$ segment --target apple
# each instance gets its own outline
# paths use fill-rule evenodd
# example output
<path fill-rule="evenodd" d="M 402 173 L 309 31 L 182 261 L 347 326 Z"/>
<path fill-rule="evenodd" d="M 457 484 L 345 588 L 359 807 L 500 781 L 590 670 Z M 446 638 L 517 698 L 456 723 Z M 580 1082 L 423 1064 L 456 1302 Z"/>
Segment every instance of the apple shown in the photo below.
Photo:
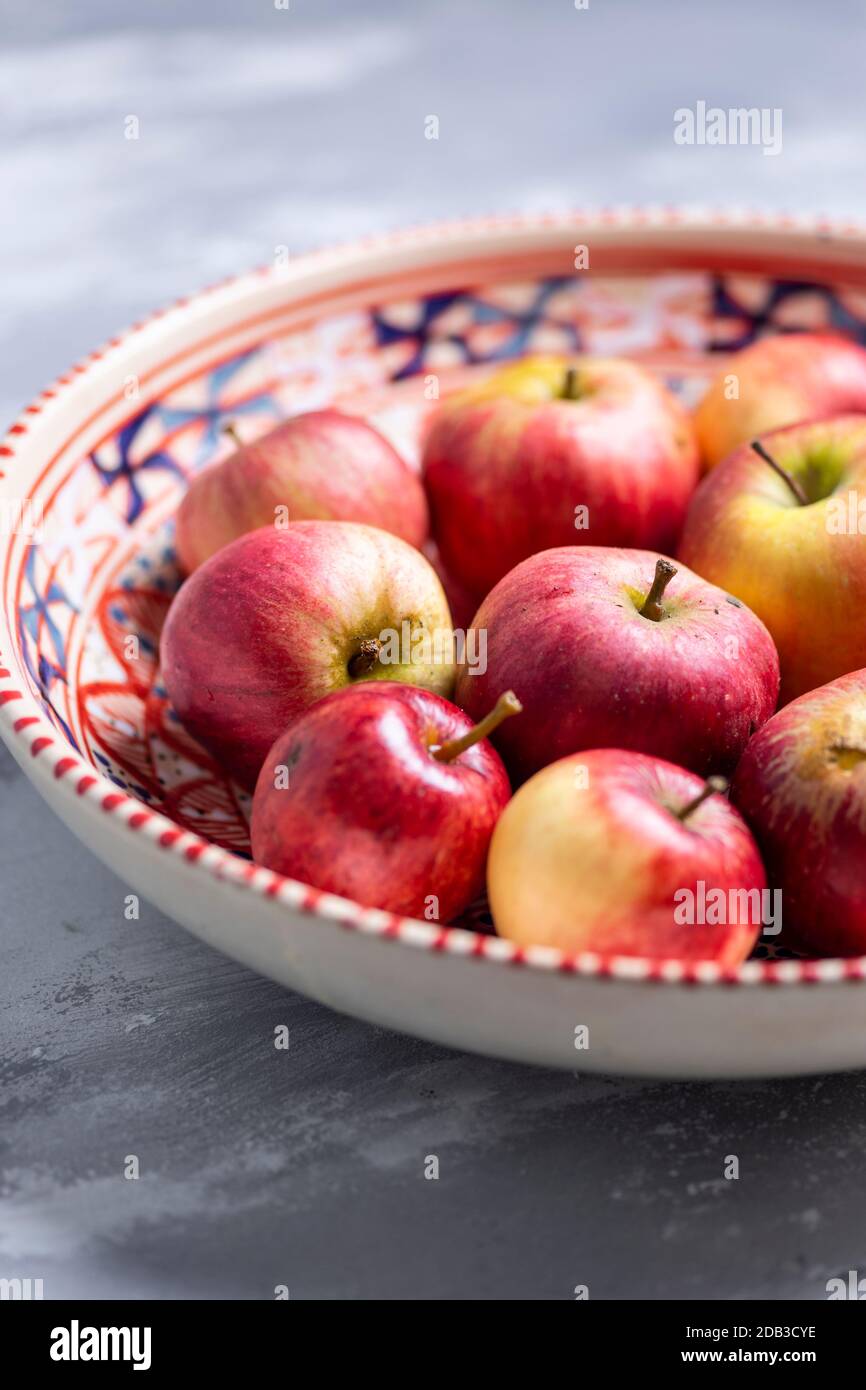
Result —
<path fill-rule="evenodd" d="M 622 359 L 533 357 L 516 362 L 443 402 L 434 416 L 424 446 L 423 469 L 436 537 L 448 572 L 478 598 L 517 564 L 535 552 L 572 543 L 645 547 L 673 551 L 700 470 L 691 420 L 676 399 L 646 370 Z"/>
<path fill-rule="evenodd" d="M 161 670 L 171 704 L 183 724 L 243 786 L 252 787 L 269 748 L 295 717 L 321 697 L 357 681 L 406 681 L 450 696 L 454 682 L 453 639 L 449 610 L 439 580 L 424 556 L 404 541 L 377 528 L 341 521 L 298 521 L 282 529 L 270 526 L 245 534 L 212 556 L 182 585 L 169 610 L 161 641 Z"/>
<path fill-rule="evenodd" d="M 742 447 L 703 480 L 691 503 L 679 551 L 680 558 L 695 571 L 743 600 L 765 622 L 778 648 L 781 667 L 781 701 L 786 702 L 849 671 L 866 666 L 866 514 L 866 420 L 864 416 L 842 416 L 833 420 L 792 426 Z"/>
<path fill-rule="evenodd" d="M 597 749 L 571 755 L 541 770 L 517 792 L 499 819 L 491 842 L 488 864 L 488 896 L 497 933 L 519 945 L 553 947 L 570 954 L 586 952 L 688 961 L 713 960 L 723 967 L 734 967 L 748 956 L 760 931 L 766 904 L 766 878 L 758 849 L 741 816 L 719 793 L 727 784 L 715 777 L 705 784 L 696 775 L 659 758 L 617 749 Z"/>
<path fill-rule="evenodd" d="M 846 413 L 866 411 L 866 351 L 855 343 L 829 333 L 797 333 L 761 339 L 730 358 L 708 389 L 695 411 L 694 419 L 702 457 L 706 466 L 712 468 L 736 449 L 757 436 L 799 422 Z"/>
<path fill-rule="evenodd" d="M 189 573 L 224 546 L 241 535 L 282 518 L 292 521 L 314 519 L 354 521 L 380 527 L 420 548 L 429 530 L 428 510 L 421 481 L 377 430 L 360 418 L 328 409 L 296 415 L 252 442 L 243 443 L 231 427 L 227 428 L 237 447 L 230 455 L 206 469 L 193 480 L 179 508 L 176 524 L 176 548 L 182 568 Z"/>
<path fill-rule="evenodd" d="M 407 685 L 371 683 L 342 688 L 307 711 L 274 744 L 261 769 L 253 801 L 251 832 L 253 857 L 258 864 L 373 908 L 445 923 L 462 913 L 482 891 L 489 836 L 511 793 L 504 765 L 484 736 L 521 707 L 512 692 L 506 692 L 477 727 L 453 704 L 432 692 Z"/>
<path fill-rule="evenodd" d="M 781 890 L 787 932 L 794 943 L 816 954 L 845 956 L 866 953 L 866 670 L 856 670 L 801 696 L 775 715 L 755 736 L 746 749 L 733 782 L 732 797 L 750 825 L 761 848 L 771 882 Z"/>
<path fill-rule="evenodd" d="M 464 586 L 456 582 L 445 567 L 437 543 L 430 537 L 423 545 L 422 552 L 430 562 L 439 578 L 448 602 L 455 628 L 465 632 L 470 627 L 477 607 L 477 599 L 466 590 Z"/>
<path fill-rule="evenodd" d="M 521 719 L 499 729 L 495 741 L 515 781 L 568 754 L 591 747 L 620 747 L 664 757 L 702 774 L 732 771 L 751 733 L 771 715 L 776 704 L 780 671 L 774 645 L 765 627 L 740 601 L 665 558 L 646 551 L 598 547 L 562 547 L 531 556 L 497 584 L 472 621 L 476 639 L 486 634 L 486 667 L 460 664 L 455 701 L 474 718 L 488 708 L 499 689 L 515 688 L 526 711 Z"/>

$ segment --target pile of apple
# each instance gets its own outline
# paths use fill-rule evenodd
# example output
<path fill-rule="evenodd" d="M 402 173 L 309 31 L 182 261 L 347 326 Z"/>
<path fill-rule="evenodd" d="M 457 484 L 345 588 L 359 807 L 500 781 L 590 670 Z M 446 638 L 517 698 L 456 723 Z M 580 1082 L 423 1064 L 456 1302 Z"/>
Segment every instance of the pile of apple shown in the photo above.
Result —
<path fill-rule="evenodd" d="M 866 952 L 866 350 L 833 335 L 793 334 L 761 341 L 729 360 L 692 417 L 646 369 L 622 360 L 527 357 L 442 400 L 427 428 L 420 477 L 369 423 L 331 409 L 297 416 L 208 469 L 191 484 L 177 515 L 177 555 L 188 576 L 173 602 L 162 636 L 162 672 L 176 714 L 230 776 L 252 792 L 251 842 L 256 863 L 370 907 L 446 923 L 460 916 L 486 886 L 497 932 L 521 945 L 735 964 L 747 957 L 763 927 L 753 904 L 781 892 L 787 942 L 817 955 Z M 690 916 L 677 910 L 690 894 L 703 908 Z"/>

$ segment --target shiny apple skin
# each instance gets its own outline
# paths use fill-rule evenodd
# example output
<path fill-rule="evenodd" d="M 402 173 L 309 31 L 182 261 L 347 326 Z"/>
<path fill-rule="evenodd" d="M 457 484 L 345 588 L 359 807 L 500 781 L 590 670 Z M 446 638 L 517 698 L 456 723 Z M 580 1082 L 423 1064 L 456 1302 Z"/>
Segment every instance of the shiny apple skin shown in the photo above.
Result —
<path fill-rule="evenodd" d="M 459 668 L 454 700 L 477 721 L 502 689 L 513 689 L 525 709 L 522 717 L 503 724 L 492 737 L 517 783 L 547 764 L 583 748 L 618 747 L 663 757 L 702 774 L 731 772 L 750 736 L 775 710 L 779 679 L 777 654 L 767 630 L 749 610 L 680 565 L 662 600 L 670 615 L 658 623 L 641 616 L 638 607 L 650 588 L 658 556 L 653 552 L 593 547 L 568 547 L 547 551 L 526 560 L 501 581 L 482 604 L 472 624 L 487 633 L 487 670 L 474 673 L 465 665 Z"/>
<path fill-rule="evenodd" d="M 766 877 L 758 850 L 743 820 L 725 798 L 714 794 L 681 823 L 671 808 L 682 809 L 702 791 L 703 779 L 666 761 L 631 751 L 603 749 L 580 752 L 546 767 L 517 791 L 496 825 L 488 858 L 488 895 L 497 933 L 519 945 L 553 947 L 572 955 L 583 952 L 689 961 L 710 960 L 727 969 L 747 958 L 761 930 L 760 921 L 720 924 L 676 922 L 674 893 L 686 889 L 698 894 L 700 880 L 710 889 L 765 889 Z"/>
<path fill-rule="evenodd" d="M 703 480 L 691 503 L 679 551 L 684 562 L 701 575 L 742 599 L 765 623 L 776 643 L 781 663 L 781 700 L 782 704 L 849 671 L 866 667 L 866 536 L 858 533 L 833 534 L 827 525 L 831 499 L 846 499 L 851 490 L 866 500 L 866 416 L 855 415 L 787 428 L 762 437 L 762 442 L 775 459 L 802 483 L 808 481 L 807 462 L 813 452 L 838 458 L 839 475 L 830 495 L 807 506 L 800 506 L 786 483 L 746 444 Z"/>
<path fill-rule="evenodd" d="M 833 334 L 797 333 L 764 338 L 729 358 L 697 407 L 694 418 L 701 455 L 707 468 L 714 467 L 740 446 L 757 437 L 795 423 L 851 412 L 866 412 L 866 349 Z M 738 398 L 728 399 L 730 375 L 737 377 Z"/>
<path fill-rule="evenodd" d="M 429 631 L 450 630 L 451 617 L 438 577 L 421 554 L 405 542 L 378 529 L 348 522 L 308 521 L 248 533 L 215 554 L 182 585 L 171 606 L 161 639 L 162 674 L 172 706 L 186 728 L 242 786 L 252 787 L 268 750 L 293 719 L 318 699 L 356 680 L 409 681 L 448 696 L 453 691 L 454 665 L 450 659 L 375 666 L 368 674 L 353 679 L 347 668 L 363 641 L 409 620 L 412 635 L 422 625 Z"/>
<path fill-rule="evenodd" d="M 472 723 L 456 706 L 429 691 L 398 684 L 377 683 L 345 688 L 318 703 L 279 738 L 263 764 L 254 796 L 251 829 L 253 857 L 261 865 L 324 890 L 395 914 L 448 922 L 463 912 L 482 891 L 489 836 L 510 795 L 509 780 L 500 758 L 485 739 L 466 750 L 450 763 L 436 761 L 430 748 L 469 731 Z M 288 769 L 288 787 L 277 787 L 278 768 Z"/>
<path fill-rule="evenodd" d="M 423 472 L 431 507 L 433 530 L 449 573 L 479 599 L 519 562 L 536 552 L 569 544 L 621 545 L 673 551 L 699 471 L 698 453 L 690 418 L 674 397 L 642 367 L 617 359 L 528 357 L 444 401 L 433 418 L 424 446 Z M 584 396 L 576 401 L 557 399 L 568 366 L 575 366 Z M 589 529 L 575 529 L 575 507 L 588 507 Z"/>
<path fill-rule="evenodd" d="M 750 825 L 761 848 L 771 882 L 781 889 L 786 939 L 817 955 L 851 956 L 866 953 L 866 670 L 857 670 L 800 697 L 775 715 L 750 742 L 738 767 L 732 787 L 732 797 Z"/>
<path fill-rule="evenodd" d="M 189 574 L 213 554 L 242 534 L 274 523 L 278 508 L 286 508 L 289 521 L 318 519 L 351 521 L 376 526 L 420 547 L 429 531 L 428 507 L 421 481 L 380 433 L 361 418 L 329 409 L 297 415 L 203 471 L 192 481 L 179 509 L 176 525 L 176 548 L 183 570 Z"/>

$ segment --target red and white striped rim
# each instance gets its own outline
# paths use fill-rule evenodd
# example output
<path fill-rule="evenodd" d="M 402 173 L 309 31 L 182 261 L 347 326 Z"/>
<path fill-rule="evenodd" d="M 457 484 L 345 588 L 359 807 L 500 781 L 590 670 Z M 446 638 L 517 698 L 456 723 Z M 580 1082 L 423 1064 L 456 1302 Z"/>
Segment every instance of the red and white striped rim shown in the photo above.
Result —
<path fill-rule="evenodd" d="M 417 949 L 483 959 L 498 965 L 622 981 L 676 985 L 798 985 L 866 980 L 866 956 L 847 959 L 754 961 L 726 970 L 714 963 L 581 954 L 573 957 L 551 948 L 519 947 L 497 937 L 396 916 L 338 898 L 249 863 L 175 824 L 122 791 L 65 743 L 17 674 L 17 651 L 0 652 L 0 733 L 25 764 L 27 755 L 47 764 L 66 796 L 85 798 L 119 823 L 182 861 L 192 887 L 202 874 L 231 883 L 329 923 Z M 448 245 L 483 258 L 486 241 L 549 231 L 586 234 L 662 232 L 678 242 L 684 235 L 697 250 L 702 237 L 715 245 L 720 234 L 732 233 L 743 250 L 745 234 L 765 243 L 758 250 L 772 262 L 802 260 L 804 247 L 814 255 L 814 264 L 866 284 L 866 224 L 823 217 L 724 211 L 693 212 L 668 207 L 660 209 L 605 209 L 552 214 L 492 216 L 438 224 L 368 237 L 345 246 L 310 252 L 292 262 L 292 282 L 321 269 L 363 271 L 365 262 L 400 247 L 426 254 L 432 265 Z M 162 323 L 222 293 L 238 304 L 263 277 L 285 278 L 285 270 L 266 265 L 242 275 L 228 277 L 141 320 L 74 365 L 26 406 L 0 443 L 0 478 L 26 457 L 30 431 L 81 386 L 89 373 L 126 347 L 135 336 L 160 331 Z"/>

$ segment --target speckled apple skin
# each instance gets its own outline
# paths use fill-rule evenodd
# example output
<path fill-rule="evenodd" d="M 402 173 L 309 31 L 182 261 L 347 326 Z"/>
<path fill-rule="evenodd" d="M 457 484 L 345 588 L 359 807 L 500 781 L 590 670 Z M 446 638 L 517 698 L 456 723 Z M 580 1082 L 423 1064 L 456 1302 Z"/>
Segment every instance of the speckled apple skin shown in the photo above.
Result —
<path fill-rule="evenodd" d="M 829 421 L 798 425 L 763 436 L 762 442 L 774 458 L 800 481 L 806 481 L 809 451 L 837 451 L 839 477 L 829 496 L 805 506 L 799 505 L 787 484 L 746 444 L 703 480 L 690 505 L 679 553 L 685 563 L 712 582 L 722 585 L 754 610 L 770 630 L 780 655 L 782 704 L 847 672 L 866 666 L 866 536 L 855 529 L 835 534 L 828 524 L 831 499 L 845 503 L 850 492 L 866 500 L 866 415 L 848 415 Z"/>
<path fill-rule="evenodd" d="M 348 522 L 309 521 L 247 533 L 212 557 L 183 584 L 170 609 L 161 640 L 162 673 L 173 708 L 187 729 L 242 786 L 252 787 L 268 749 L 293 719 L 317 700 L 352 681 L 347 665 L 363 641 L 409 621 L 409 633 L 450 631 L 451 618 L 439 579 L 425 558 L 405 542 L 378 529 Z M 451 696 L 455 664 L 433 649 L 430 660 L 378 666 L 362 680 L 408 681 Z"/>
<path fill-rule="evenodd" d="M 176 547 L 182 567 L 188 574 L 226 544 L 251 530 L 273 524 L 277 515 L 286 515 L 290 521 L 315 519 L 352 521 L 377 526 L 420 548 L 429 530 L 428 508 L 421 481 L 384 437 L 364 420 L 329 408 L 295 416 L 199 474 L 190 485 L 176 517 Z"/>
<path fill-rule="evenodd" d="M 519 944 L 555 947 L 568 953 L 588 952 L 693 961 L 711 960 L 726 968 L 741 963 L 749 954 L 761 929 L 759 905 L 755 902 L 757 922 L 734 902 L 733 923 L 677 922 L 675 914 L 677 890 L 722 889 L 763 890 L 767 880 L 756 844 L 740 815 L 719 794 L 709 798 L 682 823 L 673 813 L 694 799 L 704 786 L 700 778 L 666 761 L 636 753 L 605 749 L 577 753 L 544 769 L 518 790 L 498 822 L 491 845 L 488 867 L 488 894 L 497 933 Z"/>
<path fill-rule="evenodd" d="M 641 367 L 620 359 L 525 358 L 469 389 L 443 401 L 432 422 L 425 444 L 423 468 L 435 532 L 446 569 L 479 600 L 514 566 L 533 553 L 568 544 L 674 548 L 700 471 L 697 447 L 689 415 L 661 383 Z M 555 398 L 569 363 L 574 366 L 587 396 L 575 402 Z M 576 529 L 576 507 L 587 507 L 588 528 Z"/>
<path fill-rule="evenodd" d="M 483 673 L 460 667 L 454 699 L 475 719 L 491 705 L 494 692 L 512 688 L 525 709 L 522 717 L 502 725 L 493 736 L 514 780 L 520 782 L 550 762 L 582 749 L 603 747 L 631 749 L 671 760 L 704 775 L 732 771 L 749 737 L 775 710 L 779 680 L 778 658 L 765 626 L 741 603 L 680 566 L 665 592 L 664 605 L 670 616 L 657 623 L 642 616 L 637 609 L 650 588 L 658 556 L 652 552 L 592 547 L 570 547 L 546 551 L 525 561 L 501 581 L 482 604 L 472 625 L 487 637 L 487 665 Z"/>
<path fill-rule="evenodd" d="M 275 744 L 262 767 L 254 796 L 251 829 L 253 856 L 257 863 L 326 891 L 397 914 L 447 922 L 460 914 L 482 890 L 489 839 L 511 791 L 503 763 L 487 740 L 479 742 L 448 764 L 435 760 L 429 747 L 468 732 L 472 722 L 453 704 L 430 692 L 404 685 L 379 683 L 347 688 L 327 698 L 305 714 Z M 276 787 L 276 769 L 287 768 L 288 787 Z"/>
<path fill-rule="evenodd" d="M 707 468 L 714 467 L 742 445 L 763 434 L 802 421 L 851 412 L 866 412 L 866 351 L 857 344 L 831 334 L 794 333 L 762 339 L 729 358 L 698 405 L 694 417 L 701 454 Z M 733 396 L 732 378 L 736 380 L 737 396 Z"/>
<path fill-rule="evenodd" d="M 866 953 L 866 670 L 857 670 L 798 698 L 774 716 L 750 742 L 737 769 L 731 795 L 751 827 L 762 850 L 771 882 L 781 888 L 786 937 L 817 955 L 846 956 Z"/>

